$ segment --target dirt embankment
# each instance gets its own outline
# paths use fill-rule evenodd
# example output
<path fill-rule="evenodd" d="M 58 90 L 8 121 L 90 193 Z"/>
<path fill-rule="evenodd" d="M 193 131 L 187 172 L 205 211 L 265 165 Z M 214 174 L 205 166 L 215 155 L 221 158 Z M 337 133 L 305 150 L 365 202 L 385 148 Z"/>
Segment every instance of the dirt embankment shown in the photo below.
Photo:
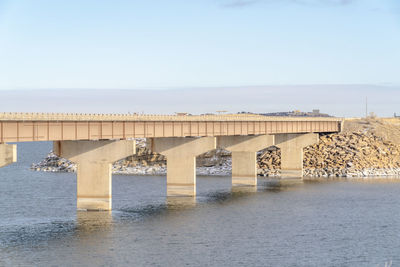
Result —
<path fill-rule="evenodd" d="M 358 133 L 371 134 L 381 138 L 394 144 L 400 145 L 400 118 L 370 118 L 368 119 L 349 119 L 345 120 L 344 127 L 342 133 Z"/>

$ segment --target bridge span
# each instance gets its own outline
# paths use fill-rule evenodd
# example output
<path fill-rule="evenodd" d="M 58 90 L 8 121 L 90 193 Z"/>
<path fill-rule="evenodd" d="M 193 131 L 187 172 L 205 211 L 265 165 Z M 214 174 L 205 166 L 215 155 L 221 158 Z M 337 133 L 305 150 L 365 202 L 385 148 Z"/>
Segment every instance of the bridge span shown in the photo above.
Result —
<path fill-rule="evenodd" d="M 167 159 L 167 196 L 196 196 L 196 156 L 217 148 L 224 148 L 232 152 L 232 186 L 257 186 L 257 167 L 256 156 L 258 151 L 274 145 L 281 149 L 281 177 L 301 177 L 303 168 L 303 148 L 318 141 L 319 133 L 341 132 L 342 119 L 326 117 L 269 117 L 256 115 L 167 115 L 105 114 L 20 113 L 0 113 L 0 168 L 17 161 L 16 145 L 7 143 L 20 142 L 54 141 L 53 149 L 56 154 L 77 163 L 77 208 L 89 210 L 111 210 L 111 166 L 113 162 L 136 153 L 134 138 L 147 138 L 147 144 L 152 151 L 165 155 Z"/>

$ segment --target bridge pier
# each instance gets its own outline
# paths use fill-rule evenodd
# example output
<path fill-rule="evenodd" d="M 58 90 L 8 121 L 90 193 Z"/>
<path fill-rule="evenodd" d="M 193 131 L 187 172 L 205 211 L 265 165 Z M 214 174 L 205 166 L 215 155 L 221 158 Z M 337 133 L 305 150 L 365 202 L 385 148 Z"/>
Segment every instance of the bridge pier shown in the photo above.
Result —
<path fill-rule="evenodd" d="M 218 142 L 218 146 L 232 152 L 232 186 L 257 186 L 257 151 L 261 150 L 270 146 L 274 145 L 274 135 L 260 135 L 258 136 L 222 136 L 217 138 Z"/>
<path fill-rule="evenodd" d="M 167 196 L 196 196 L 196 156 L 216 148 L 216 139 L 213 137 L 194 138 L 190 137 L 168 137 L 166 138 L 154 138 L 150 139 L 148 145 L 152 151 L 165 155 L 167 159 Z"/>
<path fill-rule="evenodd" d="M 299 177 L 303 177 L 303 148 L 310 145 L 317 143 L 319 139 L 319 134 L 313 133 L 309 133 L 305 134 L 276 134 L 275 139 L 276 146 L 281 149 L 281 178 Z"/>
<path fill-rule="evenodd" d="M 4 144 L 0 143 L 0 167 L 3 167 L 13 163 L 17 161 L 17 146 L 14 144 Z"/>
<path fill-rule="evenodd" d="M 135 140 L 129 140 L 113 141 L 110 140 L 106 141 L 57 141 L 53 143 L 54 151 L 58 156 L 66 158 L 77 163 L 77 209 L 90 210 L 111 210 L 112 204 L 112 163 L 118 160 L 129 156 L 135 154 Z"/>

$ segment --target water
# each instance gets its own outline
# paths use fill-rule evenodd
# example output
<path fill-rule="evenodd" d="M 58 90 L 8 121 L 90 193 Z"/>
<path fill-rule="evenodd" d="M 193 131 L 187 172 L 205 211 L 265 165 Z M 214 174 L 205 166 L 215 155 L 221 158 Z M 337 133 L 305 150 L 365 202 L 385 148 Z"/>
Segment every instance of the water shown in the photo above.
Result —
<path fill-rule="evenodd" d="M 197 200 L 166 198 L 166 177 L 113 176 L 113 212 L 76 212 L 76 174 L 34 172 L 29 170 L 30 164 L 41 159 L 50 149 L 50 143 L 19 143 L 19 163 L 0 169 L 0 266 L 30 265 L 39 266 L 119 266 L 123 265 L 138 266 L 360 266 L 384 266 L 392 261 L 392 266 L 400 266 L 400 183 L 394 180 L 313 182 L 280 184 L 275 181 L 260 179 L 257 191 L 231 191 L 230 177 L 199 177 L 197 187 L 198 193 Z"/>

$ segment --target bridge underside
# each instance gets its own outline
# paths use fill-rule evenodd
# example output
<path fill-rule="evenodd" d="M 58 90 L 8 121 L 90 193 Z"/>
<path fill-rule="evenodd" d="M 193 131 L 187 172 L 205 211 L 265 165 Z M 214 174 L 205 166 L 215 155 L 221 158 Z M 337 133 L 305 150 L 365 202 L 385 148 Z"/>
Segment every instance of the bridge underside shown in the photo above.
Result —
<path fill-rule="evenodd" d="M 167 196 L 196 196 L 196 156 L 219 147 L 232 151 L 232 183 L 233 187 L 242 186 L 255 188 L 257 184 L 257 168 L 256 151 L 275 145 L 281 149 L 282 177 L 301 177 L 303 170 L 303 148 L 318 141 L 319 133 L 341 131 L 341 120 L 333 118 L 271 118 L 260 116 L 136 116 L 120 115 L 116 116 L 90 115 L 41 114 L 29 116 L 25 114 L 8 114 L 0 113 L 0 167 L 16 162 L 16 145 L 4 144 L 9 142 L 54 141 L 54 151 L 60 156 L 77 163 L 77 208 L 88 210 L 110 210 L 112 201 L 111 164 L 118 160 L 135 154 L 135 141 L 130 138 L 147 138 L 151 150 L 167 156 Z"/>
<path fill-rule="evenodd" d="M 306 134 L 288 134 L 245 136 L 204 137 L 196 138 L 179 137 L 159 138 L 148 138 L 148 146 L 152 151 L 165 155 L 167 159 L 167 197 L 188 196 L 192 197 L 196 195 L 196 156 L 219 147 L 232 151 L 232 186 L 238 186 L 257 187 L 257 166 L 256 155 L 259 150 L 275 145 L 281 148 L 282 178 L 289 177 L 302 177 L 303 169 L 303 148 L 318 141 L 318 134 L 308 133 Z M 111 210 L 112 197 L 111 168 L 113 162 L 131 155 L 135 154 L 135 140 L 115 140 L 87 141 L 54 141 L 54 152 L 58 155 L 77 163 L 77 208 L 87 210 Z M 16 162 L 16 145 L 0 144 L 0 167 Z"/>

